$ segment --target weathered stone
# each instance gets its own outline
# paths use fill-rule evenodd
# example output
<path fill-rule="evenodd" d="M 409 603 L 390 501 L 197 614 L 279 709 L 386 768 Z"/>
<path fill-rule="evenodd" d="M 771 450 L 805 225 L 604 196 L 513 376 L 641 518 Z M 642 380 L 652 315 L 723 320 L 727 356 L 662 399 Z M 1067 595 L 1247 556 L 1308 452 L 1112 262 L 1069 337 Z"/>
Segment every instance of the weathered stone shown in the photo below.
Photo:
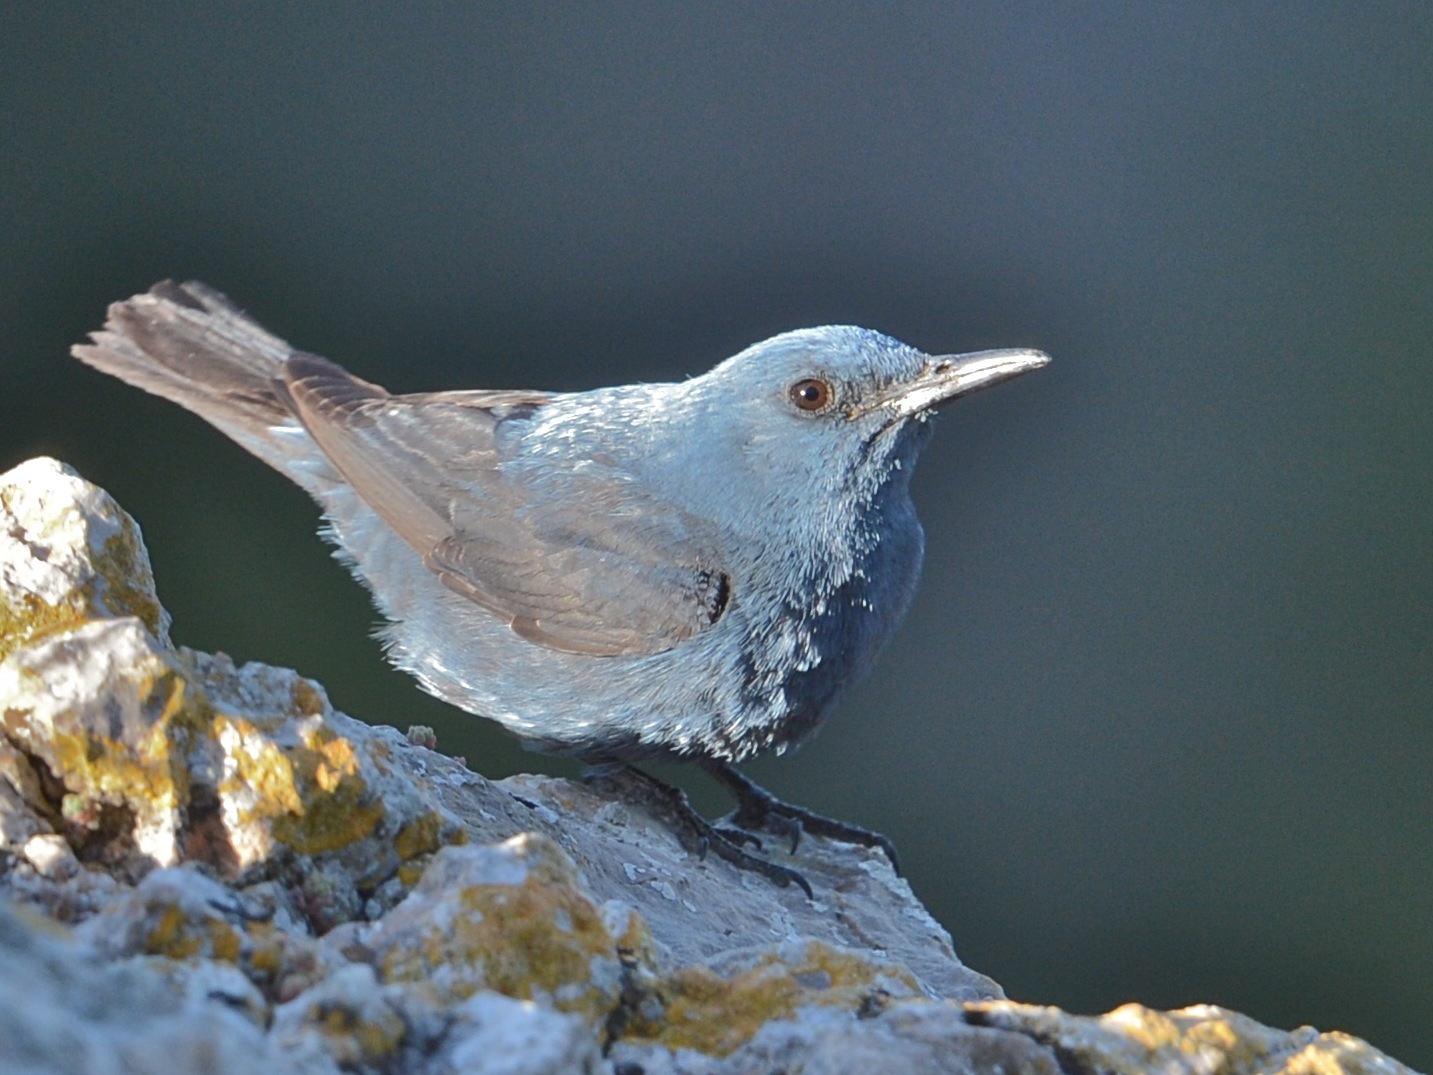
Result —
<path fill-rule="evenodd" d="M 493 993 L 480 991 L 450 1010 L 453 1021 L 437 1070 L 480 1075 L 594 1075 L 612 1070 L 603 1060 L 597 1039 L 583 1019 Z"/>
<path fill-rule="evenodd" d="M 52 459 L 40 457 L 21 464 L 0 477 L 0 658 L 23 644 L 96 618 L 135 616 L 162 645 L 168 642 L 169 617 L 158 601 L 148 556 L 137 525 L 105 491 L 83 480 L 74 470 Z"/>
<path fill-rule="evenodd" d="M 236 668 L 228 658 L 168 649 L 132 618 L 87 621 L 14 650 L 0 663 L 5 788 L 0 845 L 25 856 L 31 835 L 58 830 L 79 857 L 136 880 L 151 868 L 186 861 L 202 863 L 223 877 L 250 879 L 280 871 L 300 856 L 319 864 L 313 887 L 322 888 L 322 868 L 335 865 L 344 871 L 338 894 L 315 891 L 313 911 L 332 922 L 357 912 L 354 890 L 371 892 L 409 863 L 464 835 L 456 820 L 434 809 L 388 761 L 395 749 L 410 749 L 396 732 L 381 733 L 332 711 L 321 688 L 293 673 L 254 665 Z"/>
<path fill-rule="evenodd" d="M 1320 1075 L 1337 1072 L 1388 1075 L 1409 1070 L 1360 1039 L 1339 1032 L 1321 1033 L 1310 1026 L 1280 1032 L 1240 1014 L 1213 1005 L 1199 1005 L 1172 1012 L 1159 1012 L 1131 1003 L 1097 1017 L 1073 1016 L 1059 1009 L 999 1001 L 968 1005 L 967 1018 L 976 1025 L 1020 1033 L 1057 1052 L 1066 1071 L 1124 1073 L 1162 1072 L 1171 1075 L 1201 1075 L 1214 1071 L 1226 1075 Z"/>
<path fill-rule="evenodd" d="M 559 1010 L 582 1014 L 593 1024 L 601 1023 L 620 1001 L 623 970 L 617 943 L 601 910 L 584 889 L 571 861 L 552 841 L 528 833 L 495 845 L 445 848 L 434 857 L 417 888 L 386 916 L 365 938 L 387 981 L 418 982 L 442 1004 L 452 1004 L 486 988 L 522 1000 L 538 1000 Z"/>
<path fill-rule="evenodd" d="M 909 971 L 856 953 L 835 949 L 820 941 L 794 941 L 776 945 L 731 952 L 709 964 L 682 967 L 652 981 L 645 990 L 646 996 L 623 1027 L 623 1040 L 659 1044 L 674 1050 L 689 1049 L 722 1058 L 745 1044 L 768 1024 L 793 1018 L 802 1008 L 835 1008 L 854 1018 L 860 1012 L 896 999 L 921 996 L 920 984 Z"/>
<path fill-rule="evenodd" d="M 224 996 L 177 986 L 144 962 L 97 960 L 93 950 L 0 898 L 0 1069 L 7 1075 L 131 1075 L 159 1072 L 209 1072 L 215 1075 L 285 1075 L 301 1073 L 337 1075 L 337 1067 L 301 1064 L 282 1050 L 244 1011 L 235 1009 Z"/>
<path fill-rule="evenodd" d="M 89 941 L 97 953 L 112 959 L 138 955 L 161 957 L 177 961 L 203 961 L 236 964 L 249 940 L 237 898 L 225 886 L 187 865 L 153 871 L 134 888 L 125 890 L 103 910 L 77 927 L 76 935 Z"/>
<path fill-rule="evenodd" d="M 597 899 L 626 901 L 639 910 L 671 965 L 703 963 L 739 946 L 732 938 L 746 938 L 751 945 L 772 945 L 800 939 L 819 940 L 839 949 L 883 953 L 912 972 L 928 996 L 970 1000 L 1002 996 L 998 984 L 959 963 L 949 934 L 933 919 L 879 851 L 806 837 L 791 862 L 812 882 L 816 899 L 808 900 L 797 888 L 777 889 L 763 879 L 738 871 L 713 855 L 701 860 L 684 849 L 661 819 L 638 805 L 610 799 L 591 787 L 544 776 L 521 775 L 500 782 L 501 789 L 532 805 L 525 825 L 549 835 L 572 856 Z M 462 805 L 449 802 L 450 808 L 464 817 Z M 692 929 L 693 920 L 700 920 L 705 928 Z"/>
<path fill-rule="evenodd" d="M 351 964 L 341 968 L 276 1011 L 271 1040 L 284 1051 L 310 1064 L 327 1058 L 346 1071 L 392 1070 L 399 1061 L 406 1047 L 415 1045 L 404 1010 L 404 994 L 401 988 L 380 985 L 370 965 Z"/>
<path fill-rule="evenodd" d="M 807 837 L 793 863 L 814 884 L 815 900 L 685 851 L 648 803 L 624 800 L 610 788 L 528 775 L 493 783 L 434 751 L 431 729 L 373 728 L 333 711 L 321 687 L 295 673 L 172 647 L 137 529 L 110 498 L 55 462 L 39 459 L 0 477 L 0 1071 L 117 1072 L 171 1070 L 415 1073 L 620 1072 L 720 1075 L 772 1070 L 834 1072 L 1397 1071 L 1399 1066 L 1357 1039 L 1305 1030 L 1284 1034 L 1215 1008 L 1163 1014 L 1131 1006 L 1094 1020 L 1002 1002 L 998 985 L 961 965 L 946 934 L 879 853 Z"/>
<path fill-rule="evenodd" d="M 801 1071 L 802 1075 L 850 1075 L 873 1072 L 899 1072 L 903 1075 L 966 1075 L 1019 1072 L 1023 1075 L 1067 1075 L 1052 1052 L 1027 1038 L 969 1026 L 959 1005 L 928 1001 L 898 1003 L 887 1011 L 865 1017 L 831 1007 L 804 1007 L 785 1018 L 767 1022 L 740 1048 L 723 1057 L 690 1048 L 669 1050 L 622 1041 L 610 1053 L 617 1065 L 630 1064 L 649 1075 L 744 1075 L 751 1072 Z"/>

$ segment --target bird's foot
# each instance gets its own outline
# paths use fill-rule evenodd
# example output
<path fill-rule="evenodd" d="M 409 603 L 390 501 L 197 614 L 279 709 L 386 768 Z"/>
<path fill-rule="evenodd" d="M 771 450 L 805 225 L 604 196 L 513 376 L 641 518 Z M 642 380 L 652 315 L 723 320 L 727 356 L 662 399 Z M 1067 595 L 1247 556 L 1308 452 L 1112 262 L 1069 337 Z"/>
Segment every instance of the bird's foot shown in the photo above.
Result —
<path fill-rule="evenodd" d="M 738 806 L 725 820 L 731 824 L 718 830 L 732 840 L 739 833 L 748 837 L 752 830 L 769 832 L 790 841 L 790 850 L 794 854 L 804 833 L 852 844 L 880 849 L 887 857 L 897 875 L 901 873 L 899 857 L 892 841 L 885 835 L 863 827 L 821 815 L 781 800 L 746 777 L 727 762 L 710 761 L 702 763 L 707 770 L 736 796 Z"/>
<path fill-rule="evenodd" d="M 804 891 L 808 899 L 814 899 L 813 888 L 801 873 L 747 852 L 743 845 L 750 844 L 760 851 L 761 841 L 749 832 L 718 828 L 697 813 L 682 790 L 629 765 L 618 765 L 594 770 L 586 779 L 605 781 L 619 791 L 638 798 L 662 817 L 686 849 L 703 860 L 709 852 L 739 869 L 761 875 L 779 887 L 795 885 Z"/>

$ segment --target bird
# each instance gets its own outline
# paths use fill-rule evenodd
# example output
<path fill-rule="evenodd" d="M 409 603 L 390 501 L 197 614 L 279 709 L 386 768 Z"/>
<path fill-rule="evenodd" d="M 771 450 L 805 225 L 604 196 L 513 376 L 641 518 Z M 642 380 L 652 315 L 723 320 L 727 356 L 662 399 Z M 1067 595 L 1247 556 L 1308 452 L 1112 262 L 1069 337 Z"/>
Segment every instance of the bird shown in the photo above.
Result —
<path fill-rule="evenodd" d="M 578 758 L 647 792 L 695 849 L 812 894 L 801 873 L 760 855 L 759 828 L 798 840 L 807 832 L 883 849 L 899 870 L 894 844 L 880 834 L 785 803 L 735 768 L 758 754 L 784 752 L 812 736 L 844 691 L 864 676 L 905 615 L 916 589 L 925 542 L 908 487 L 937 406 L 1048 364 L 1049 356 L 1028 348 L 933 356 L 873 330 L 842 325 L 792 330 L 762 341 L 690 379 L 566 392 L 486 389 L 394 394 L 271 334 L 215 288 L 167 280 L 109 308 L 105 326 L 72 353 L 91 367 L 188 408 L 309 493 L 324 511 L 323 533 L 371 595 L 387 624 L 379 630 L 388 658 L 434 696 L 500 725 L 533 750 Z M 696 761 L 735 794 L 739 808 L 720 826 L 696 815 L 683 794 L 638 767 L 656 760 Z"/>

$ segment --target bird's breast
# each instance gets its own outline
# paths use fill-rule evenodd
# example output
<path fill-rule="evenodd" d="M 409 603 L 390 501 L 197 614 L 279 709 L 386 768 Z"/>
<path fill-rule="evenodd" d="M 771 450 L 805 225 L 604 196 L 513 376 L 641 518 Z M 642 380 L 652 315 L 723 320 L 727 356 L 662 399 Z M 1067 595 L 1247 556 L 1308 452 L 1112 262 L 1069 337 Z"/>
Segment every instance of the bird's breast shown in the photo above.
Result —
<path fill-rule="evenodd" d="M 786 596 L 774 630 L 765 640 L 765 652 L 752 652 L 748 680 L 748 695 L 752 712 L 767 712 L 769 723 L 764 730 L 768 749 L 782 750 L 811 734 L 846 688 L 863 678 L 907 612 L 919 576 L 924 536 L 906 497 L 904 503 L 886 504 L 863 520 L 870 529 L 853 535 L 848 550 L 854 553 L 840 571 L 813 570 L 805 587 Z"/>

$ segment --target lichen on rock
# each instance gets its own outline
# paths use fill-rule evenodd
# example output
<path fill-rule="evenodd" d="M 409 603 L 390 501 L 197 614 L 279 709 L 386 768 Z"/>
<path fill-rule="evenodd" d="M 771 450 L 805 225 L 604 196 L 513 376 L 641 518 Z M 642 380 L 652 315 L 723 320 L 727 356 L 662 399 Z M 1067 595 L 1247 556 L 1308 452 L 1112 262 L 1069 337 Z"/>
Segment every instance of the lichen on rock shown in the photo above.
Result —
<path fill-rule="evenodd" d="M 530 775 L 493 783 L 433 750 L 433 733 L 369 726 L 333 710 L 322 687 L 294 672 L 173 647 L 137 527 L 106 494 L 53 460 L 32 460 L 0 478 L 0 1066 L 9 1071 L 409 1072 L 731 1074 L 753 1071 L 1229 1071 L 1398 1071 L 1398 1066 L 1357 1039 L 1302 1030 L 1285 1034 L 1215 1008 L 1162 1013 L 1131 1007 L 1094 1020 L 1004 1002 L 997 984 L 961 965 L 950 939 L 878 853 L 807 837 L 798 866 L 817 886 L 815 901 L 689 854 L 648 810 L 590 786 Z"/>
<path fill-rule="evenodd" d="M 95 617 L 136 616 L 151 635 L 166 645 L 169 617 L 157 599 L 151 567 L 137 524 L 105 491 L 85 481 L 72 469 L 52 459 L 40 457 L 21 464 L 0 477 L 0 633 L 0 658 L 15 648 L 54 632 L 65 630 Z"/>
<path fill-rule="evenodd" d="M 1214 1005 L 1199 1005 L 1165 1013 L 1130 1003 L 1099 1017 L 1074 1016 L 1055 1008 L 996 1001 L 968 1005 L 967 1018 L 972 1024 L 1021 1034 L 1058 1052 L 1067 1070 L 1107 1072 L 1116 1075 L 1157 1071 L 1177 1075 L 1203 1075 L 1209 1071 L 1232 1075 L 1263 1075 L 1280 1071 L 1292 1075 L 1320 1075 L 1327 1072 L 1390 1073 L 1409 1070 L 1365 1042 L 1344 1033 L 1322 1033 L 1309 1026 L 1286 1031 L 1269 1028 L 1248 1017 Z"/>
<path fill-rule="evenodd" d="M 374 952 L 385 980 L 420 982 L 444 1004 L 455 1003 L 485 988 L 520 1000 L 536 1000 L 599 1022 L 619 1003 L 623 970 L 618 940 L 610 931 L 602 909 L 585 890 L 573 862 L 552 840 L 537 834 L 523 834 L 494 845 L 444 848 L 432 859 L 418 886 L 371 931 L 365 941 Z"/>
<path fill-rule="evenodd" d="M 427 854 L 445 840 L 462 840 L 462 827 L 421 801 L 383 762 L 390 746 L 368 728 L 331 711 L 320 688 L 290 672 L 253 666 L 236 668 L 225 658 L 166 648 L 132 618 L 91 620 L 21 647 L 0 661 L 0 695 L 7 699 L 1 719 L 10 760 L 0 765 L 22 772 L 33 829 L 46 824 L 70 841 L 80 861 L 101 863 L 136 880 L 150 868 L 200 861 L 225 879 L 269 875 L 300 855 L 321 862 L 336 857 L 357 871 L 353 881 L 363 890 L 375 889 L 410 859 Z"/>

